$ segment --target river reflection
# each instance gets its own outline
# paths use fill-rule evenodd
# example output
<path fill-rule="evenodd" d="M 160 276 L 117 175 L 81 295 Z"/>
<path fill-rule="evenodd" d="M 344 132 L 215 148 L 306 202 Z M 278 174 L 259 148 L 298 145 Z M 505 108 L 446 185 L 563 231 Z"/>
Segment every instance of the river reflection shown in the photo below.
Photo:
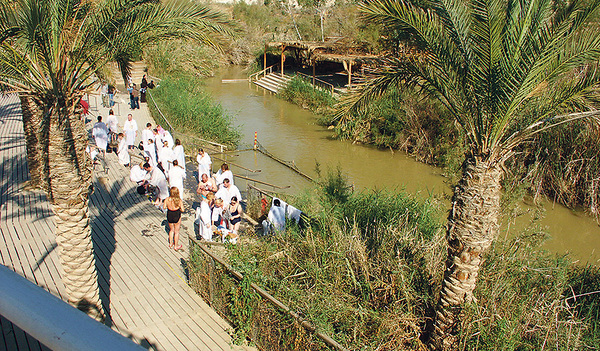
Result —
<path fill-rule="evenodd" d="M 320 163 L 322 171 L 338 165 L 356 188 L 402 189 L 422 197 L 433 197 L 443 201 L 442 208 L 448 208 L 451 191 L 439 169 L 415 161 L 403 153 L 380 150 L 375 148 L 332 139 L 330 130 L 316 124 L 314 114 L 279 99 L 262 89 L 241 81 L 223 84 L 221 79 L 244 79 L 246 75 L 238 66 L 223 70 L 217 77 L 207 80 L 207 88 L 213 96 L 234 118 L 234 124 L 238 126 L 243 134 L 240 149 L 249 148 L 253 145 L 255 131 L 258 135 L 258 140 L 263 147 L 283 160 L 292 161 L 300 170 L 315 177 L 315 163 Z M 594 219 L 582 213 L 573 211 L 546 201 L 542 204 L 545 210 L 538 224 L 553 236 L 544 246 L 550 250 L 560 253 L 570 252 L 574 260 L 600 262 L 600 228 Z M 256 170 L 260 169 L 261 173 L 254 173 L 233 167 L 235 173 L 280 186 L 290 186 L 284 191 L 295 192 L 310 185 L 309 181 L 278 163 L 254 151 L 240 151 L 239 156 L 229 160 L 245 167 Z M 515 212 L 523 215 L 503 220 L 501 235 L 505 235 L 509 227 L 511 232 L 527 225 L 534 216 L 534 209 L 523 202 Z M 261 185 L 264 189 L 275 190 L 269 186 Z M 246 184 L 240 179 L 241 189 Z M 216 165 L 219 160 L 212 160 Z"/>

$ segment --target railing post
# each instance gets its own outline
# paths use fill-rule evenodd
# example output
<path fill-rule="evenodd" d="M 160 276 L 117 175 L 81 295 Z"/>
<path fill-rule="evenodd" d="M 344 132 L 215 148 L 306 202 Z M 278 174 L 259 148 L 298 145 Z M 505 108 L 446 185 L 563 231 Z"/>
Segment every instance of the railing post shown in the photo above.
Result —
<path fill-rule="evenodd" d="M 215 275 L 215 264 L 214 259 L 213 259 L 209 257 L 209 300 L 212 307 L 214 305 L 214 301 L 215 281 L 214 283 Z"/>

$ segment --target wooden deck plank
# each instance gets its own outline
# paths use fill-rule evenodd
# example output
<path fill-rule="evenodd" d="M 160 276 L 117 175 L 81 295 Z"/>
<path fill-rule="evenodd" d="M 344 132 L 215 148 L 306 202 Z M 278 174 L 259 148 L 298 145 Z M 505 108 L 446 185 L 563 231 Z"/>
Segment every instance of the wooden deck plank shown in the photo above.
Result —
<path fill-rule="evenodd" d="M 1 329 L 2 334 L 2 338 L 4 341 L 5 350 L 18 350 L 17 341 L 14 333 L 13 324 L 4 317 L 0 315 L 0 323 L 2 330 Z"/>
<path fill-rule="evenodd" d="M 187 333 L 189 337 L 191 334 L 202 339 L 206 344 L 209 339 L 211 344 L 216 346 L 211 346 L 211 349 L 229 350 L 229 343 L 230 339 L 226 339 L 221 335 L 216 335 L 211 328 L 207 326 L 206 322 L 202 319 L 199 313 L 191 313 L 184 321 L 187 327 Z"/>
<path fill-rule="evenodd" d="M 5 243 L 9 256 L 10 260 L 3 263 L 18 273 L 23 276 L 25 276 L 24 270 L 22 266 L 22 263 L 19 257 L 13 241 L 12 233 L 9 229 L 10 225 L 6 225 L 0 224 L 0 230 L 3 234 L 4 238 L 6 239 Z"/>
<path fill-rule="evenodd" d="M 28 279 L 47 290 L 49 290 L 54 284 L 52 280 L 47 279 L 47 275 L 43 275 L 43 271 L 39 271 L 37 265 L 37 255 L 33 254 L 35 249 L 37 252 L 37 246 L 35 240 L 32 238 L 29 226 L 23 225 L 18 230 L 13 227 L 13 230 L 20 233 L 20 240 L 15 243 L 18 250 L 27 264 L 26 266 L 26 270 L 30 275 Z"/>
<path fill-rule="evenodd" d="M 182 231 L 180 241 L 186 250 L 177 253 L 168 248 L 168 235 L 163 226 L 164 214 L 152 206 L 146 199 L 135 192 L 135 184 L 128 179 L 129 170 L 119 164 L 115 154 L 106 154 L 107 171 L 95 173 L 106 178 L 106 189 L 95 176 L 94 184 L 96 191 L 90 196 L 90 215 L 97 261 L 99 283 L 105 298 L 109 298 L 113 329 L 135 340 L 146 347 L 164 350 L 204 349 L 209 350 L 230 349 L 230 338 L 226 331 L 229 326 L 186 284 L 182 260 L 187 258 L 187 235 L 194 235 L 193 225 Z M 61 280 L 62 272 L 55 241 L 53 215 L 44 192 L 22 191 L 22 184 L 28 178 L 21 118 L 3 115 L 0 110 L 0 140 L 2 144 L 0 154 L 0 260 L 22 275 L 64 298 L 64 285 Z M 47 349 L 21 332 L 10 331 L 5 336 L 4 327 L 0 345 L 13 347 L 17 340 L 28 342 L 36 349 Z M 134 115 L 140 125 L 146 125 L 147 111 L 134 111 Z M 144 236 L 142 230 L 151 230 L 153 236 Z M 0 106 L 6 105 L 7 100 L 0 98 Z M 107 114 L 102 109 L 99 114 Z"/>
<path fill-rule="evenodd" d="M 1 315 L 0 318 L 2 325 L 2 329 L 8 350 L 27 350 L 29 349 L 25 332 L 8 320 Z"/>
<path fill-rule="evenodd" d="M 230 343 L 231 339 L 228 333 L 227 334 L 227 329 L 215 330 L 214 322 L 213 324 L 211 319 L 207 320 L 205 315 L 199 311 L 195 313 L 190 313 L 190 322 L 189 326 L 191 331 L 196 333 L 200 330 L 205 333 L 214 342 L 224 349 L 227 349 L 227 347 Z"/>
<path fill-rule="evenodd" d="M 39 233 L 39 229 L 37 225 L 30 222 L 23 225 L 31 230 L 29 230 L 30 237 L 27 239 L 31 241 L 30 246 L 34 260 L 34 272 L 38 271 L 45 278 L 47 289 L 57 296 L 64 296 L 64 284 L 61 284 L 61 278 L 56 268 L 51 255 L 53 248 L 45 245 Z"/>

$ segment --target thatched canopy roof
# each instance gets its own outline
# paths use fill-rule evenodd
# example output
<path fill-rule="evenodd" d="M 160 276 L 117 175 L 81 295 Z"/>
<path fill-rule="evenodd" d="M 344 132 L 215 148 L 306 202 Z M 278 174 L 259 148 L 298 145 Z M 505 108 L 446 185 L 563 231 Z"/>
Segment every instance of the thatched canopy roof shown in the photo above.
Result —
<path fill-rule="evenodd" d="M 300 52 L 302 58 L 311 63 L 325 62 L 348 63 L 353 65 L 372 64 L 380 63 L 382 57 L 368 53 L 365 47 L 351 42 L 344 38 L 328 38 L 323 42 L 301 41 L 290 41 L 272 42 L 267 44 L 269 47 L 284 48 L 284 51 L 292 49 Z"/>

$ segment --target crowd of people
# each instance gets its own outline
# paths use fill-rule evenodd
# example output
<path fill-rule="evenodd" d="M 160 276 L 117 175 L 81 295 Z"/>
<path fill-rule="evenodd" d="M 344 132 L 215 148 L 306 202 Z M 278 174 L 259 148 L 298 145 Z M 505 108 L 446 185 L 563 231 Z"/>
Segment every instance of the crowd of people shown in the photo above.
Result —
<path fill-rule="evenodd" d="M 159 125 L 154 126 L 147 122 L 145 129 L 139 131 L 137 123 L 132 114 L 128 114 L 119 132 L 119 121 L 111 108 L 104 123 L 102 116 L 98 116 L 91 132 L 96 144 L 91 146 L 90 152 L 93 159 L 108 152 L 115 151 L 121 164 L 130 169 L 130 179 L 136 183 L 138 193 L 147 194 L 157 208 L 166 213 L 169 226 L 169 247 L 178 250 L 182 248 L 179 242 L 179 233 L 181 222 L 181 213 L 185 211 L 182 199 L 186 193 L 184 182 L 187 176 L 185 155 L 183 145 L 179 139 L 174 139 L 170 132 Z M 216 173 L 212 173 L 212 159 L 205 150 L 199 149 L 197 154 L 198 184 L 195 191 L 201 200 L 195 214 L 200 236 L 203 240 L 212 241 L 214 235 L 220 235 L 223 241 L 237 243 L 243 211 L 241 192 L 234 183 L 234 176 L 228 165 L 224 162 Z M 130 84 L 131 109 L 139 108 L 138 95 L 134 84 Z M 130 152 L 137 147 L 142 153 L 143 161 L 138 164 L 132 165 Z M 268 220 L 270 227 L 265 230 L 281 229 L 281 220 L 270 213 Z M 141 101 L 145 102 L 146 89 L 155 87 L 153 83 L 148 84 L 145 75 L 142 84 L 143 93 Z M 141 140 L 138 145 L 134 145 L 139 133 Z M 106 106 L 113 106 L 111 95 Z M 280 209 L 277 202 L 275 210 Z"/>

